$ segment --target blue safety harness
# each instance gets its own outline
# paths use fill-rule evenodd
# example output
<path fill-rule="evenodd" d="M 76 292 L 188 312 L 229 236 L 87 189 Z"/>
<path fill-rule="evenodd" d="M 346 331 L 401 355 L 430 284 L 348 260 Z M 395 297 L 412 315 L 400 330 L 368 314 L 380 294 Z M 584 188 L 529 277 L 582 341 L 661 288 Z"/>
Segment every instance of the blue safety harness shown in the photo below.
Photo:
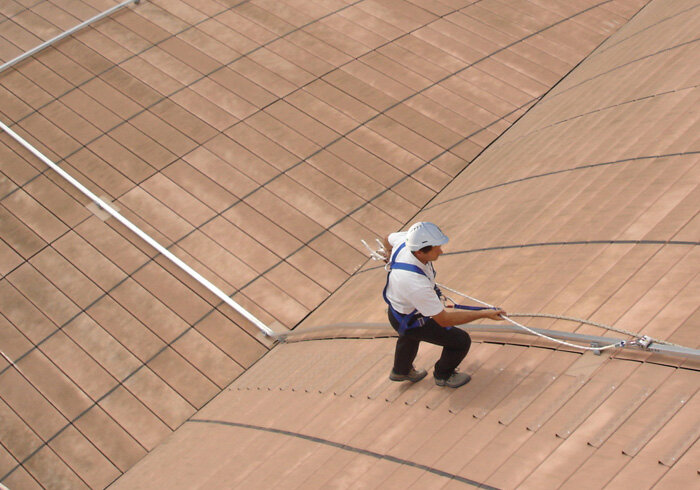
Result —
<path fill-rule="evenodd" d="M 401 250 L 405 247 L 406 243 L 402 243 L 392 252 L 390 260 L 386 283 L 382 294 L 390 312 L 399 324 L 398 332 L 400 337 L 404 334 L 406 330 L 423 326 L 427 322 L 426 318 L 415 309 L 411 312 L 407 314 L 403 314 L 396 311 L 387 297 L 386 293 L 388 286 L 390 273 L 394 270 L 404 270 L 416 273 L 427 277 L 423 269 L 416 265 L 402 262 L 397 262 L 396 258 Z M 482 310 L 488 308 L 460 305 L 455 304 L 453 308 L 468 310 Z M 442 298 L 442 294 L 437 285 L 434 288 L 438 298 Z M 434 268 L 432 273 L 435 275 Z"/>

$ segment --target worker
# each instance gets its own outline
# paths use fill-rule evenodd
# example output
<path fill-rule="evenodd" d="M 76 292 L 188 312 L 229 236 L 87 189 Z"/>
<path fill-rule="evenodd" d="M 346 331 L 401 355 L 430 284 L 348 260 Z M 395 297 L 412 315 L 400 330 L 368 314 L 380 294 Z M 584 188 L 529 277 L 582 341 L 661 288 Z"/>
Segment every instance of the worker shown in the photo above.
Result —
<path fill-rule="evenodd" d="M 502 315 L 507 315 L 501 308 L 475 309 L 446 309 L 438 295 L 440 294 L 435 282 L 435 271 L 432 263 L 443 253 L 442 246 L 449 241 L 437 225 L 429 222 L 417 222 L 411 226 L 407 232 L 396 232 L 385 237 L 383 242 L 389 269 L 383 296 L 388 305 L 388 315 L 391 325 L 399 334 L 395 350 L 394 365 L 389 377 L 393 381 L 419 381 L 427 375 L 427 370 L 415 368 L 413 364 L 421 341 L 443 346 L 441 357 L 434 366 L 434 380 L 437 385 L 456 388 L 469 382 L 471 378 L 468 374 L 458 372 L 457 367 L 468 353 L 471 343 L 470 336 L 464 330 L 451 327 L 480 319 L 503 320 Z"/>

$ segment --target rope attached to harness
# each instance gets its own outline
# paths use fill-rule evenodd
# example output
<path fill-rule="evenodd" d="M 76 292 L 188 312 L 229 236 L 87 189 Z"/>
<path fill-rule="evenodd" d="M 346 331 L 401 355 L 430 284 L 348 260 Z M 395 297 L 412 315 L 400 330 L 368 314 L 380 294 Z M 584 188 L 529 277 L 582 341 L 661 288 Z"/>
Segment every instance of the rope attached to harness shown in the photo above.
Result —
<path fill-rule="evenodd" d="M 370 256 L 373 260 L 387 262 L 386 268 L 388 268 L 387 281 L 383 291 L 383 297 L 388 306 L 389 310 L 400 324 L 399 335 L 403 335 L 406 329 L 424 325 L 425 318 L 415 310 L 408 314 L 400 314 L 394 309 L 386 296 L 386 291 L 389 279 L 389 275 L 392 269 L 402 269 L 425 275 L 422 269 L 412 264 L 396 262 L 395 258 L 398 253 L 405 246 L 405 242 L 392 251 L 390 258 L 382 243 L 378 239 L 379 249 L 374 252 L 366 242 L 362 240 L 363 245 L 370 251 Z M 439 298 L 451 301 L 453 305 L 448 306 L 456 309 L 473 310 L 493 309 L 495 306 L 438 283 L 435 288 Z M 603 346 L 588 347 L 554 338 L 532 329 L 520 323 L 505 315 L 501 315 L 504 320 L 531 334 L 568 347 L 599 352 L 605 350 L 623 347 L 627 345 L 627 341 L 623 340 Z M 540 316 L 565 320 L 571 320 L 593 325 L 609 330 L 626 334 L 636 339 L 631 343 L 646 347 L 653 342 L 675 345 L 670 343 L 609 326 L 584 320 L 556 315 L 536 314 L 518 314 L 513 316 Z M 462 305 L 442 294 L 440 287 L 482 305 L 482 307 Z"/>
<path fill-rule="evenodd" d="M 586 350 L 595 351 L 597 352 L 610 349 L 624 347 L 628 343 L 624 340 L 603 346 L 597 347 L 589 347 L 571 343 L 545 335 L 522 324 L 505 315 L 501 315 L 502 318 L 512 324 L 534 335 L 551 341 L 566 346 Z M 444 285 L 440 284 L 440 287 L 466 298 L 481 304 L 488 308 L 494 308 L 494 306 L 475 298 L 450 288 Z"/>

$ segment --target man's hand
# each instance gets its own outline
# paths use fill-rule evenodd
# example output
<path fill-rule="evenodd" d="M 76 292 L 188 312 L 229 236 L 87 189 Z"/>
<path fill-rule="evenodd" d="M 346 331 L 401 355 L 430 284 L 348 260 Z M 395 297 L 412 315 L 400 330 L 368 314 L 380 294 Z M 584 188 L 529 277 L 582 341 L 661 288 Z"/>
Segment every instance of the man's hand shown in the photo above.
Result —
<path fill-rule="evenodd" d="M 491 309 L 483 310 L 486 314 L 485 318 L 487 318 L 498 321 L 502 321 L 505 319 L 502 317 L 507 315 L 507 314 L 505 310 L 496 307 L 496 308 Z"/>

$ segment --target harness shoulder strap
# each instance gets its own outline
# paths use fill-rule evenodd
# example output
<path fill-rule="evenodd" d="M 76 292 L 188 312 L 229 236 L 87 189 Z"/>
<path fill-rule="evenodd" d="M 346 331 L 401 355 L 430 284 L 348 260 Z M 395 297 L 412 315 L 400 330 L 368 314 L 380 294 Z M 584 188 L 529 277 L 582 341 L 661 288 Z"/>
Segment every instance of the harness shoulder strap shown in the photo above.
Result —
<path fill-rule="evenodd" d="M 419 267 L 415 265 L 401 262 L 394 262 L 391 266 L 391 270 L 404 270 L 409 271 L 420 274 L 426 276 L 425 272 Z"/>

